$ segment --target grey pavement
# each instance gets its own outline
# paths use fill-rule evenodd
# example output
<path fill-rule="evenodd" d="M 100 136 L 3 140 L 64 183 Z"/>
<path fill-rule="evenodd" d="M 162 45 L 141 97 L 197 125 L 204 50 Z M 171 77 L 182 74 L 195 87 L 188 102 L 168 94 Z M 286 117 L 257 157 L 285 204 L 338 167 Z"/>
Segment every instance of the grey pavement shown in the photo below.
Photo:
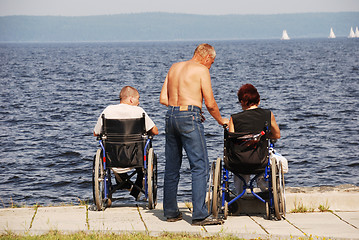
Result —
<path fill-rule="evenodd" d="M 248 239 L 258 238 L 265 239 L 291 239 L 306 238 L 321 239 L 325 238 L 334 239 L 359 239 L 359 211 L 344 211 L 322 212 L 300 213 L 287 213 L 284 220 L 279 221 L 269 220 L 265 220 L 261 214 L 253 214 L 234 216 L 229 216 L 223 225 L 209 226 L 191 226 L 191 214 L 190 210 L 185 204 L 181 204 L 180 210 L 183 214 L 184 219 L 177 222 L 167 222 L 163 215 L 162 204 L 157 204 L 156 209 L 150 210 L 146 207 L 146 203 L 127 205 L 123 205 L 114 203 L 112 207 L 108 208 L 104 211 L 90 211 L 87 206 L 36 207 L 30 208 L 10 208 L 0 209 L 0 234 L 12 233 L 21 234 L 37 235 L 46 233 L 52 230 L 56 230 L 66 233 L 73 233 L 81 231 L 92 233 L 97 231 L 104 232 L 124 233 L 127 232 L 140 232 L 151 235 L 157 236 L 164 232 L 198 234 L 205 236 L 214 235 L 221 235 L 219 236 L 231 235 Z"/>

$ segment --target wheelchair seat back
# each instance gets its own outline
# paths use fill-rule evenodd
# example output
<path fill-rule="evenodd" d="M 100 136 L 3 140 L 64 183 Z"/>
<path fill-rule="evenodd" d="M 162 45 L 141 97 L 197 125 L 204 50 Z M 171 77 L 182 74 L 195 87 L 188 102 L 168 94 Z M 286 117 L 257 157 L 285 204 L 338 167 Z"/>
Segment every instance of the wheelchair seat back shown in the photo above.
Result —
<path fill-rule="evenodd" d="M 228 130 L 225 130 L 225 148 L 224 161 L 225 167 L 229 170 L 234 173 L 241 174 L 255 174 L 263 172 L 267 166 L 268 162 L 268 133 L 262 131 L 258 133 L 248 133 L 228 132 Z"/>
<path fill-rule="evenodd" d="M 102 137 L 104 145 L 106 151 L 107 163 L 107 167 L 118 167 L 122 168 L 133 167 L 143 167 L 144 150 L 146 141 L 145 117 L 132 119 L 106 119 L 104 115 L 102 115 L 103 122 Z"/>

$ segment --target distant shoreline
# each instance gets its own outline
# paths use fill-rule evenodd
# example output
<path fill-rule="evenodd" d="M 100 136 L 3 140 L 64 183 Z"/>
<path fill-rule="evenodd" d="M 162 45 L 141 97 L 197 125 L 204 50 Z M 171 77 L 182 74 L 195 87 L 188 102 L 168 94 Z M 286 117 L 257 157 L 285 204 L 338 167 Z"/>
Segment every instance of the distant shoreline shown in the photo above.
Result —
<path fill-rule="evenodd" d="M 107 42 L 130 41 L 179 41 L 194 40 L 198 41 L 225 40 L 274 39 L 280 39 L 284 28 L 291 39 L 306 38 L 327 38 L 332 27 L 337 37 L 348 37 L 351 27 L 358 27 L 359 12 L 313 13 L 254 15 L 205 15 L 152 12 L 147 13 L 104 15 L 73 17 L 61 16 L 0 16 L 0 42 Z"/>

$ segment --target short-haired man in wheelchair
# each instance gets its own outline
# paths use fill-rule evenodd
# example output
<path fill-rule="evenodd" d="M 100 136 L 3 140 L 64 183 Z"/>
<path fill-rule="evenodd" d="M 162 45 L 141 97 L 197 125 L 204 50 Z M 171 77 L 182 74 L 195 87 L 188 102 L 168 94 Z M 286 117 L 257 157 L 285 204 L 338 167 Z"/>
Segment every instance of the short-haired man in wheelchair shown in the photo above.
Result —
<path fill-rule="evenodd" d="M 100 135 L 103 127 L 103 121 L 102 114 L 107 119 L 119 119 L 117 120 L 125 119 L 140 118 L 145 114 L 145 127 L 148 135 L 158 135 L 158 129 L 154 123 L 144 110 L 139 106 L 139 100 L 140 96 L 138 91 L 134 88 L 130 86 L 126 86 L 121 89 L 119 96 L 120 100 L 120 104 L 112 105 L 107 106 L 102 112 L 99 117 L 94 130 L 94 135 L 96 136 Z M 123 182 L 129 176 L 120 168 L 111 168 L 115 175 L 116 181 L 118 184 L 122 182 L 124 183 L 122 189 L 126 189 L 130 190 L 130 194 L 137 200 L 139 200 L 140 194 L 140 190 L 137 188 L 126 182 Z M 142 187 L 143 175 L 142 169 L 137 169 L 137 178 L 135 183 L 138 187 Z"/>
<path fill-rule="evenodd" d="M 273 113 L 269 110 L 258 107 L 260 103 L 260 96 L 257 90 L 252 84 L 246 84 L 242 85 L 237 94 L 239 102 L 241 105 L 243 111 L 235 114 L 232 114 L 230 119 L 229 126 L 229 132 L 248 133 L 259 133 L 266 130 L 265 129 L 267 126 L 269 130 L 269 139 L 280 139 L 280 130 L 277 124 Z M 266 145 L 261 149 L 256 149 L 256 151 L 251 151 L 251 157 L 264 158 L 263 154 L 268 154 L 267 147 Z M 263 191 L 267 190 L 267 183 L 262 176 L 257 178 L 257 184 L 260 188 Z M 234 178 L 234 184 L 238 193 L 241 193 L 243 191 L 242 187 L 242 183 L 236 175 Z M 251 175 L 245 175 L 240 175 L 248 182 Z M 265 139 L 261 144 L 266 144 Z M 257 152 L 262 151 L 262 153 Z"/>

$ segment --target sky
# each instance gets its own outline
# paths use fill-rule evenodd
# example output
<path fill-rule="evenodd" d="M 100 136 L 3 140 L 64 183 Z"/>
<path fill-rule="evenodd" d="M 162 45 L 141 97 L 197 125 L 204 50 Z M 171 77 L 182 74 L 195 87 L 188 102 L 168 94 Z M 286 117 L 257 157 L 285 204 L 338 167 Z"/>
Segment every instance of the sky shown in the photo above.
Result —
<path fill-rule="evenodd" d="M 0 0 L 0 16 L 18 15 L 53 16 L 80 16 L 103 15 L 130 13 L 155 12 L 184 13 L 190 14 L 213 15 L 240 14 L 271 14 L 294 13 L 323 12 L 337 12 L 352 11 L 359 12 L 359 0 L 175 0 L 177 1 L 169 0 Z"/>

